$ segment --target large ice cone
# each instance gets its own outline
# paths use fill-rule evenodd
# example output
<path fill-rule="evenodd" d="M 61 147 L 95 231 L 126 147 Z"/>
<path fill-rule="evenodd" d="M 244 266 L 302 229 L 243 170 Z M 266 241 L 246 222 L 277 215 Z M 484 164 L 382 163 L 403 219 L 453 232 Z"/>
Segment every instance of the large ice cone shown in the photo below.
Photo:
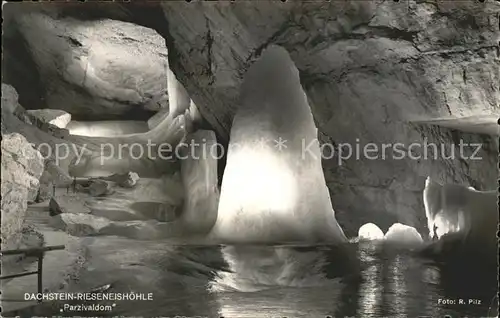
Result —
<path fill-rule="evenodd" d="M 232 127 L 226 168 L 224 173 L 217 219 L 213 233 L 218 240 L 230 243 L 251 243 L 306 242 L 328 241 L 341 242 L 347 240 L 336 220 L 322 169 L 319 145 L 317 139 L 317 132 L 309 104 L 300 83 L 298 71 L 287 52 L 282 47 L 270 46 L 248 71 L 242 86 L 240 107 L 235 116 Z"/>

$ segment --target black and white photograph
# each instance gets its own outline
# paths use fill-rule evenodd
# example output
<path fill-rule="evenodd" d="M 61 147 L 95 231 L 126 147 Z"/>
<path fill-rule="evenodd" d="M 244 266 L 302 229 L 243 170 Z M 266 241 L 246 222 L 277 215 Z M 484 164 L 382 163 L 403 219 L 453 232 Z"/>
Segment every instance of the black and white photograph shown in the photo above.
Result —
<path fill-rule="evenodd" d="M 498 248 L 500 168 L 500 0 L 351 0 L 93 1 L 2 1 L 1 194 L 1 247 L 0 304 L 2 317 L 228 318 L 471 318 L 498 317 Z"/>

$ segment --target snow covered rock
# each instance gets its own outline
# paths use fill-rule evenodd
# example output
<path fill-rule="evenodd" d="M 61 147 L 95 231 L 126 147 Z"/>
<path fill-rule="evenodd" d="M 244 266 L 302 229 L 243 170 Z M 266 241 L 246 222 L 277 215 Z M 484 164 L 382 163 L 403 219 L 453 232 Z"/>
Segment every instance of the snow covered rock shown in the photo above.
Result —
<path fill-rule="evenodd" d="M 83 213 L 62 213 L 55 216 L 50 220 L 51 225 L 66 232 L 71 235 L 76 236 L 80 236 L 95 235 L 99 233 L 101 229 L 109 225 L 111 221 L 105 218 L 93 216 L 94 215 Z"/>
<path fill-rule="evenodd" d="M 51 124 L 60 128 L 65 128 L 71 120 L 71 114 L 68 113 L 62 110 L 54 109 L 39 109 L 35 110 L 27 110 L 27 113 L 33 115 L 39 119 L 43 122 Z"/>
<path fill-rule="evenodd" d="M 418 244 L 423 243 L 422 237 L 414 227 L 409 226 L 399 223 L 394 223 L 388 230 L 384 237 L 385 240 L 389 242 L 403 245 L 412 244 Z"/>

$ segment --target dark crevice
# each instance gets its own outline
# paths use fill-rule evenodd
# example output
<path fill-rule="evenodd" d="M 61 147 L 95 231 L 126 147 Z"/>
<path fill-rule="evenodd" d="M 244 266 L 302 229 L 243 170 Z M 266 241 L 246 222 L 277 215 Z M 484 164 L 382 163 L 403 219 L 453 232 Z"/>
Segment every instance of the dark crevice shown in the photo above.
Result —
<path fill-rule="evenodd" d="M 70 41 L 72 45 L 80 47 L 84 46 L 82 44 L 82 43 L 75 39 L 71 37 L 68 37 L 69 42 Z"/>
<path fill-rule="evenodd" d="M 408 41 L 413 43 L 417 36 L 419 32 L 417 31 L 407 31 L 389 27 L 383 26 L 370 26 L 370 30 L 372 31 L 370 35 L 374 36 L 383 37 L 391 39 Z"/>
<path fill-rule="evenodd" d="M 69 41 L 72 46 L 83 47 L 83 44 L 77 40 L 69 36 L 56 35 L 59 36 L 57 37 L 63 38 Z"/>
<path fill-rule="evenodd" d="M 456 54 L 469 53 L 476 53 L 480 55 L 484 55 L 484 51 L 487 50 L 493 50 L 497 49 L 498 46 L 494 45 L 488 45 L 484 46 L 480 46 L 475 48 L 462 48 L 456 49 L 442 50 L 430 51 L 432 50 L 427 51 L 423 51 L 421 52 L 423 56 L 426 55 L 438 55 L 441 57 L 450 58 L 454 55 Z"/>
<path fill-rule="evenodd" d="M 141 42 L 136 39 L 128 37 L 123 37 L 123 39 L 131 42 Z"/>
<path fill-rule="evenodd" d="M 215 76 L 212 71 L 212 66 L 216 64 L 213 60 L 213 54 L 212 49 L 214 42 L 214 38 L 211 31 L 209 19 L 207 17 L 206 19 L 206 26 L 207 30 L 206 39 L 207 61 L 207 66 L 206 75 L 208 76 L 209 80 L 209 85 L 213 85 L 215 82 Z"/>
<path fill-rule="evenodd" d="M 445 92 L 443 92 L 443 97 L 445 104 L 446 107 L 450 116 L 451 114 L 452 116 L 452 112 L 448 102 L 447 97 Z"/>

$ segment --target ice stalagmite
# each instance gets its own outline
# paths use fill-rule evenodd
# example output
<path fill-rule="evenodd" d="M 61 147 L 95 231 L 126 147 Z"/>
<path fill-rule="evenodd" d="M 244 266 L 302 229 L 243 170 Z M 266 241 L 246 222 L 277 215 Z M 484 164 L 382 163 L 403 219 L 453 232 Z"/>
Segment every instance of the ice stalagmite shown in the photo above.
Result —
<path fill-rule="evenodd" d="M 189 109 L 190 105 L 190 98 L 187 92 L 184 87 L 177 79 L 175 75 L 169 67 L 167 70 L 167 86 L 169 97 L 169 112 L 175 117 L 181 114 L 184 114 L 185 110 Z"/>
<path fill-rule="evenodd" d="M 346 241 L 345 235 L 336 220 L 322 169 L 319 145 L 317 139 L 317 131 L 306 95 L 300 84 L 298 71 L 285 49 L 277 46 L 271 46 L 265 51 L 260 59 L 252 65 L 246 74 L 240 96 L 240 106 L 235 116 L 230 135 L 227 163 L 224 173 L 217 219 L 213 231 L 214 237 L 220 241 L 228 243 L 269 243 L 292 242 L 316 242 L 320 241 L 339 242 Z"/>
<path fill-rule="evenodd" d="M 217 143 L 214 131 L 198 130 L 197 132 L 188 135 L 185 141 L 181 158 L 181 174 L 186 196 L 181 217 L 181 221 L 187 232 L 202 235 L 210 231 L 216 219 L 219 194 L 218 188 L 217 165 Z"/>

